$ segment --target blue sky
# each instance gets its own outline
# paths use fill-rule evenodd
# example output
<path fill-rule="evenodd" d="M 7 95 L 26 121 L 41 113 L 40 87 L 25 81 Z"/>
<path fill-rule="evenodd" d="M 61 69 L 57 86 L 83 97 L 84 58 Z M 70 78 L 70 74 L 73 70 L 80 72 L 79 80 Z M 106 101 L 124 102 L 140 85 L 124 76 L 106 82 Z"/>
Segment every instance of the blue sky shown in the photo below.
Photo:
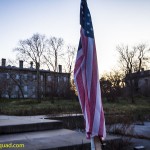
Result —
<path fill-rule="evenodd" d="M 35 33 L 45 34 L 47 37 L 52 36 L 61 37 L 68 43 L 78 46 L 80 25 L 79 24 L 79 16 L 80 0 L 0 0 L 0 58 L 15 58 L 15 54 L 11 51 L 16 47 L 19 40 L 29 38 Z M 108 71 L 115 67 L 117 60 L 116 46 L 119 44 L 127 44 L 133 46 L 139 43 L 147 43 L 150 47 L 150 0 L 87 0 L 89 7 L 91 12 L 95 35 L 100 74 L 104 72 L 104 71 Z"/>

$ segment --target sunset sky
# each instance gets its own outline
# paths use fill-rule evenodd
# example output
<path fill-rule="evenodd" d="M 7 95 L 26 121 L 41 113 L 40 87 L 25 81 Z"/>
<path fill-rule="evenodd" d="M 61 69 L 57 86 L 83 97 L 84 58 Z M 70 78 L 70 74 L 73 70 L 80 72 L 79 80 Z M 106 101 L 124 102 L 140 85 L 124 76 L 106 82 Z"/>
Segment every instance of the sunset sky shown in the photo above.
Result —
<path fill-rule="evenodd" d="M 79 20 L 80 0 L 0 0 L 0 58 L 7 58 L 15 59 L 15 53 L 11 51 L 17 46 L 19 40 L 23 40 L 31 37 L 35 33 L 45 34 L 48 37 L 52 36 L 61 37 L 68 43 L 78 46 L 79 37 L 80 35 L 79 31 L 80 29 Z M 118 58 L 116 50 L 116 46 L 120 44 L 127 44 L 131 46 L 136 45 L 140 43 L 145 43 L 150 46 L 150 0 L 87 0 L 89 8 L 91 12 L 94 29 L 96 43 L 100 74 L 105 71 L 109 71 L 116 66 L 117 60 Z"/>

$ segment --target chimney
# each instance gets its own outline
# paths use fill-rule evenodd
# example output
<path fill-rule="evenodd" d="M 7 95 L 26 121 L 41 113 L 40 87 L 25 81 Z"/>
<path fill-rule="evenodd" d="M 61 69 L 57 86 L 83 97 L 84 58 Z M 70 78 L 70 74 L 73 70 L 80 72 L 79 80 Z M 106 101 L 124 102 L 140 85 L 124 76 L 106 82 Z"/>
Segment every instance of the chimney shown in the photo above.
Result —
<path fill-rule="evenodd" d="M 59 67 L 59 73 L 62 73 L 62 65 L 57 66 Z"/>
<path fill-rule="evenodd" d="M 33 69 L 33 61 L 31 61 L 30 64 L 30 68 Z"/>
<path fill-rule="evenodd" d="M 21 60 L 19 60 L 19 68 L 22 69 L 23 69 L 23 61 Z"/>
<path fill-rule="evenodd" d="M 2 67 L 5 67 L 6 65 L 6 59 L 2 58 Z"/>

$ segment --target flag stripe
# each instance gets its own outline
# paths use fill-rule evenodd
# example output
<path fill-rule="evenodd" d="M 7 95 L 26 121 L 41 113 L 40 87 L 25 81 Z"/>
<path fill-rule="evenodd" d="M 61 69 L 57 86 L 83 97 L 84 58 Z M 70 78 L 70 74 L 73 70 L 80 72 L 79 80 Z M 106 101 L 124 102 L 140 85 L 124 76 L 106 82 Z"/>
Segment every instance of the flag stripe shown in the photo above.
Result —
<path fill-rule="evenodd" d="M 91 91 L 91 87 L 92 75 L 92 63 L 91 63 L 93 60 L 93 46 L 92 48 L 93 43 L 93 39 L 89 38 L 88 41 L 87 57 L 86 60 L 87 60 L 86 65 L 86 73 L 87 83 L 88 91 Z M 92 93 L 88 92 L 88 97 L 90 100 L 90 94 Z"/>
<path fill-rule="evenodd" d="M 99 112 L 101 109 L 99 101 L 99 96 L 97 95 L 101 92 L 99 92 L 100 88 L 99 89 L 99 84 L 97 84 L 97 91 L 96 104 L 95 113 L 93 123 L 94 124 L 93 131 L 92 131 L 94 135 L 93 136 L 97 135 L 98 132 L 99 134 L 99 128 L 100 120 L 100 116 Z"/>
<path fill-rule="evenodd" d="M 92 90 L 89 92 L 91 93 L 90 100 L 91 98 L 90 104 L 91 108 L 90 106 L 91 110 L 91 115 L 90 128 L 91 126 L 90 130 L 92 133 L 93 123 L 95 111 L 96 103 L 97 88 L 97 65 L 95 59 L 96 61 L 96 51 L 97 50 L 93 49 L 93 54 L 94 52 L 93 57 L 94 57 L 93 60 L 95 61 L 91 62 L 91 63 L 93 67 L 92 68 L 92 85 L 91 83 Z M 94 48 L 94 45 L 93 46 Z"/>

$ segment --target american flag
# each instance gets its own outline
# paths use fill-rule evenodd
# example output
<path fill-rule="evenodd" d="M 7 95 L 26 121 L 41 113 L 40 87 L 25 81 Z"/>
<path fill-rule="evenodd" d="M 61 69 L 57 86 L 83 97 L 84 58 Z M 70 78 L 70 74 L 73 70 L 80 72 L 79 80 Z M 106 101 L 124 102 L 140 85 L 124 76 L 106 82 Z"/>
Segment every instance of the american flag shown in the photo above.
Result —
<path fill-rule="evenodd" d="M 81 0 L 80 13 L 80 20 L 81 28 L 80 33 L 81 35 L 77 54 L 74 71 L 74 79 L 78 94 L 79 100 L 84 117 L 85 121 L 86 130 L 87 136 L 87 138 L 98 136 L 102 138 L 105 138 L 106 136 L 105 121 L 102 103 L 100 86 L 98 70 L 97 58 L 95 42 L 94 37 L 93 27 L 90 13 L 87 4 L 86 0 Z"/>

